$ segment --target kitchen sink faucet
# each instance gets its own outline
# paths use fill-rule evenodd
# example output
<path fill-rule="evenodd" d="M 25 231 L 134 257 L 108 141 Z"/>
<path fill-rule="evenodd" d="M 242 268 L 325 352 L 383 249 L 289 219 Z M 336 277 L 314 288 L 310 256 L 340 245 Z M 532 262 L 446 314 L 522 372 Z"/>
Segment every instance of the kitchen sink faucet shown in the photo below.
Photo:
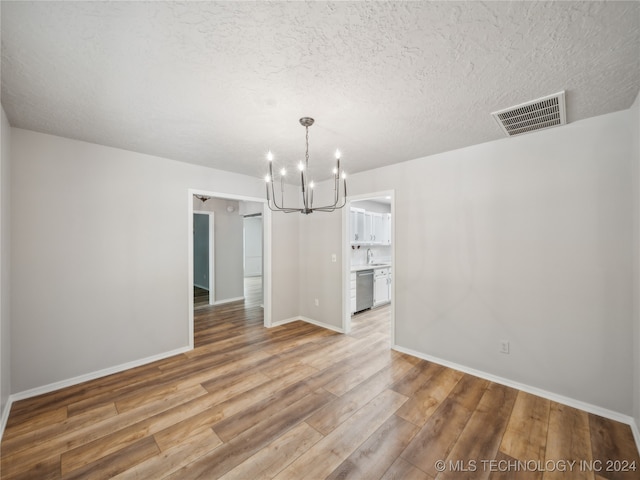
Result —
<path fill-rule="evenodd" d="M 373 261 L 373 252 L 368 247 L 367 252 L 367 264 L 371 264 Z"/>

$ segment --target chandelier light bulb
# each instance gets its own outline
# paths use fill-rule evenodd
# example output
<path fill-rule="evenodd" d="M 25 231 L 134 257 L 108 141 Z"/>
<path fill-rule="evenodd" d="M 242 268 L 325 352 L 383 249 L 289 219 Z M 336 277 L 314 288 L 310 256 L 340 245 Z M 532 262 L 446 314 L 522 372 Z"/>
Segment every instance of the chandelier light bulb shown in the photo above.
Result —
<path fill-rule="evenodd" d="M 313 181 L 309 183 L 309 188 L 313 189 L 315 185 Z"/>
<path fill-rule="evenodd" d="M 283 167 L 280 171 L 281 176 L 286 176 L 286 169 L 284 168 Z"/>
<path fill-rule="evenodd" d="M 270 183 L 271 179 L 269 175 L 266 175 L 265 178 L 264 177 L 266 183 Z"/>
<path fill-rule="evenodd" d="M 273 157 L 274 159 L 272 152 L 269 150 L 267 154 L 267 159 L 269 162 L 273 161 Z"/>
<path fill-rule="evenodd" d="M 301 172 L 304 171 L 305 167 L 303 162 L 301 160 L 298 165 L 298 168 Z"/>
<path fill-rule="evenodd" d="M 342 172 L 342 179 L 346 179 L 346 173 L 344 172 Z"/>
<path fill-rule="evenodd" d="M 337 149 L 336 148 L 335 157 L 336 159 L 340 159 L 341 158 L 341 154 L 339 150 Z"/>
<path fill-rule="evenodd" d="M 338 172 L 337 167 L 334 167 L 332 171 L 332 172 L 335 176 Z"/>

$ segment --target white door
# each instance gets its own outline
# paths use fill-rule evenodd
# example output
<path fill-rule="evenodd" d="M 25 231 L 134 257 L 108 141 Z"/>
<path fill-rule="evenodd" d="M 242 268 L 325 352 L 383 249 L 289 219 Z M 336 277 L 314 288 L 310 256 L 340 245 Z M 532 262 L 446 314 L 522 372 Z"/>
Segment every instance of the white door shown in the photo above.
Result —
<path fill-rule="evenodd" d="M 262 243 L 262 218 L 260 214 L 257 216 L 248 216 L 244 218 L 244 277 L 253 277 L 262 276 L 262 266 L 263 262 L 262 255 L 263 248 Z"/>

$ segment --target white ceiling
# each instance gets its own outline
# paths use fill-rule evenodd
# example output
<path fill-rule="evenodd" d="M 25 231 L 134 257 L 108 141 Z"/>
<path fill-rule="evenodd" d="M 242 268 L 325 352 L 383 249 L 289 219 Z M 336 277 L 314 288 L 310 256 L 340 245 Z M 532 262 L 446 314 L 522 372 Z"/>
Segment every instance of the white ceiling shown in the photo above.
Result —
<path fill-rule="evenodd" d="M 341 147 L 345 169 L 351 173 L 504 137 L 489 113 L 566 89 L 568 122 L 629 108 L 640 89 L 640 2 L 237 2 L 2 2 L 2 103 L 12 126 L 19 127 L 257 176 L 265 174 L 264 155 L 270 147 L 278 160 L 299 161 L 304 154 L 304 131 L 297 121 L 302 116 L 313 116 L 317 123 L 310 129 L 311 167 L 329 169 L 335 147 Z"/>

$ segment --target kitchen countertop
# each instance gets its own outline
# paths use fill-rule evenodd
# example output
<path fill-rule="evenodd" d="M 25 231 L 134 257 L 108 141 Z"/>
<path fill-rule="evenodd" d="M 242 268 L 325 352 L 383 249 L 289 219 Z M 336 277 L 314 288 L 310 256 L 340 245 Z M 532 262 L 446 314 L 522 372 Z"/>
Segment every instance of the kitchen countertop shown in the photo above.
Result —
<path fill-rule="evenodd" d="M 387 268 L 391 267 L 393 265 L 390 263 L 375 263 L 377 264 L 362 265 L 352 266 L 351 268 L 351 272 L 356 272 L 358 271 L 374 269 Z"/>

